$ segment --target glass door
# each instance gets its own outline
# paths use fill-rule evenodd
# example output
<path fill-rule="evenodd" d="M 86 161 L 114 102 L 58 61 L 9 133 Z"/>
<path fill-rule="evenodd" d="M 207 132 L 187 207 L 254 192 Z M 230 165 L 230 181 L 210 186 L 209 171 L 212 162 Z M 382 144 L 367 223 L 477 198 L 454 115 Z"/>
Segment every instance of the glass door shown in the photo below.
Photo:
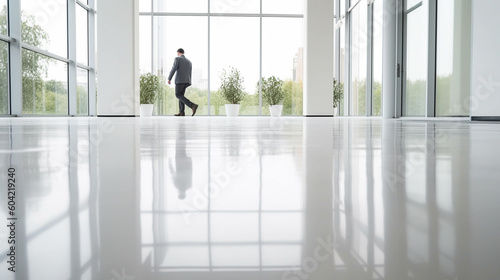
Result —
<path fill-rule="evenodd" d="M 405 0 L 404 25 L 404 37 L 403 77 L 403 89 L 402 112 L 403 116 L 426 116 L 426 100 L 427 92 L 428 62 L 428 1 Z"/>

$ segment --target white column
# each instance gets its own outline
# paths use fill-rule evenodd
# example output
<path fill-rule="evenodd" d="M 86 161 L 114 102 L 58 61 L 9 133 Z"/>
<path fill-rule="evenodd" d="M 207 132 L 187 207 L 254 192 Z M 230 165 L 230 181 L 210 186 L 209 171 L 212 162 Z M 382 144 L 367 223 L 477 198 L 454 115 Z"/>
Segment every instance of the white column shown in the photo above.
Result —
<path fill-rule="evenodd" d="M 333 48 L 334 22 L 333 1 L 329 0 L 307 0 L 305 10 L 305 44 L 304 67 L 304 97 L 303 112 L 305 116 L 333 116 Z"/>
<path fill-rule="evenodd" d="M 384 0 L 383 7 L 384 11 L 383 32 L 383 87 L 382 91 L 383 101 L 383 117 L 387 119 L 396 117 L 396 112 L 395 107 L 397 90 L 396 86 L 397 82 L 397 59 L 396 52 L 397 30 L 397 0 Z"/>
<path fill-rule="evenodd" d="M 138 37 L 138 23 L 139 19 L 138 8 L 138 1 L 130 0 L 108 0 L 97 2 L 98 19 L 97 28 L 97 34 L 98 38 L 97 42 L 98 83 L 97 88 L 98 102 L 97 115 L 105 115 L 134 116 L 139 115 L 139 73 L 138 60 L 139 56 Z"/>
<path fill-rule="evenodd" d="M 484 0 L 482 1 L 473 1 L 472 14 L 472 62 L 471 85 L 471 116 L 473 120 L 500 120 L 500 56 L 497 55 L 500 48 L 500 37 L 495 35 L 495 27 L 500 24 L 500 18 L 496 13 L 500 8 L 500 2 L 497 0 Z"/>

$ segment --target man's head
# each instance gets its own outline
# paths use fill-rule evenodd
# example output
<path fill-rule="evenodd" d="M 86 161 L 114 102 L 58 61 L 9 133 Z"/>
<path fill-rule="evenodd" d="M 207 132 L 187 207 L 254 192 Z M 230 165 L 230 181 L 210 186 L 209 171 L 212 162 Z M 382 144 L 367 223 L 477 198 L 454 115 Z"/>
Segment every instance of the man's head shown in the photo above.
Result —
<path fill-rule="evenodd" d="M 178 56 L 180 56 L 184 54 L 184 50 L 181 48 L 180 47 L 177 51 Z"/>

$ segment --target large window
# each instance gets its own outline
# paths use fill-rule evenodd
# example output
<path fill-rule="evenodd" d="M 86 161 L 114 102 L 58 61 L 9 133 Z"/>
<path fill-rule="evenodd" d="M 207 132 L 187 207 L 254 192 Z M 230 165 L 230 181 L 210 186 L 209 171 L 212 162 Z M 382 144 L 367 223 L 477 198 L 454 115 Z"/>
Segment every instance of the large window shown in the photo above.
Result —
<path fill-rule="evenodd" d="M 382 112 L 382 40 L 383 18 L 383 1 L 379 0 L 368 2 L 359 0 L 353 1 L 338 0 L 340 2 L 335 2 L 335 7 L 340 9 L 335 18 L 335 35 L 339 36 L 339 62 L 335 61 L 336 65 L 340 71 L 335 77 L 339 78 L 341 83 L 344 83 L 344 95 L 340 102 L 339 115 L 344 116 L 381 116 Z"/>
<path fill-rule="evenodd" d="M 155 113 L 159 115 L 171 115 L 178 112 L 178 101 L 175 97 L 174 85 L 167 85 L 166 81 L 173 63 L 178 48 L 184 48 L 186 57 L 193 63 L 192 86 L 188 88 L 186 95 L 189 99 L 200 106 L 197 113 L 201 115 L 225 115 L 225 101 L 219 91 L 221 73 L 233 67 L 239 70 L 244 80 L 243 85 L 247 97 L 241 102 L 240 115 L 269 115 L 268 105 L 261 99 L 260 78 L 274 76 L 283 80 L 283 87 L 285 94 L 283 115 L 302 115 L 303 44 L 303 0 L 286 1 L 270 0 L 231 1 L 227 0 L 208 1 L 204 0 L 178 1 L 168 0 L 153 0 L 140 2 L 140 74 L 151 73 L 159 76 L 162 84 L 160 95 L 155 105 Z M 286 9 L 278 9 L 286 6 Z"/>
<path fill-rule="evenodd" d="M 0 0 L 0 34 L 4 35 L 8 35 L 8 31 L 7 27 L 8 21 L 7 4 L 7 0 Z"/>
<path fill-rule="evenodd" d="M 263 52 L 262 71 L 263 77 L 267 78 L 274 75 L 284 81 L 284 88 L 286 92 L 285 99 L 283 102 L 283 115 L 302 115 L 303 107 L 303 93 L 302 88 L 304 75 L 303 74 L 304 52 L 302 36 L 301 35 L 303 31 L 302 19 L 298 18 L 263 18 Z M 262 113 L 269 116 L 269 109 L 268 104 L 263 103 Z"/>
<path fill-rule="evenodd" d="M 76 0 L 64 1 L 42 1 L 34 0 L 12 1 L 11 5 L 7 5 L 7 0 L 0 0 L 0 114 L 27 115 L 84 115 L 95 114 L 95 105 L 89 102 L 91 95 L 88 94 L 91 89 L 95 91 L 94 55 L 89 55 L 95 51 L 95 35 L 93 31 L 95 24 L 95 1 L 80 1 Z M 19 77 L 10 73 L 10 69 L 21 69 Z M 15 29 L 9 30 L 8 21 L 20 23 L 9 27 Z M 9 44 L 9 42 L 19 42 L 19 44 Z"/>
<path fill-rule="evenodd" d="M 184 0 L 180 1 L 176 0 L 154 0 L 154 11 L 159 12 L 183 13 L 206 13 L 208 10 L 208 5 L 206 0 Z M 150 1 L 140 1 L 143 2 L 152 2 Z M 150 6 L 150 3 L 146 4 Z"/>
<path fill-rule="evenodd" d="M 88 100 L 89 92 L 88 88 L 89 82 L 89 71 L 85 69 L 79 68 L 77 70 L 77 114 L 80 115 L 88 115 L 89 108 L 89 98 Z"/>
<path fill-rule="evenodd" d="M 469 116 L 470 85 L 471 33 L 471 17 L 470 12 L 471 0 L 464 1 L 438 1 L 437 54 L 436 101 L 436 116 Z"/>
<path fill-rule="evenodd" d="M 8 84 L 9 86 L 9 53 L 8 55 L 9 47 L 9 43 L 2 41 L 0 36 L 0 114 L 8 114 L 9 106 L 9 96 L 8 98 L 9 89 Z M 8 21 L 7 4 L 7 0 L 0 0 L 0 35 L 8 35 Z"/>
<path fill-rule="evenodd" d="M 236 13 L 255 14 L 259 13 L 260 9 L 260 0 L 247 0 L 243 1 L 239 0 L 240 1 L 228 0 L 210 0 L 210 12 L 215 14 L 226 13 Z M 264 0 L 263 2 L 268 1 Z"/>
<path fill-rule="evenodd" d="M 264 0 L 263 3 L 263 13 L 270 14 L 303 14 L 304 10 L 304 0 Z"/>
<path fill-rule="evenodd" d="M 67 57 L 67 5 L 66 1 L 55 1 L 48 3 L 47 1 L 31 0 L 21 0 L 22 18 L 23 22 L 22 27 L 22 32 L 23 42 L 35 47 L 48 51 L 62 57 Z"/>
<path fill-rule="evenodd" d="M 367 75 L 367 42 L 368 38 L 367 25 L 367 5 L 360 3 L 352 10 L 350 15 L 351 23 L 351 44 L 350 48 L 351 52 L 351 87 L 350 110 L 350 115 L 366 115 L 366 103 Z"/>
<path fill-rule="evenodd" d="M 8 63 L 8 43 L 0 41 L 0 114 L 8 114 L 8 86 L 9 82 L 8 77 L 8 72 L 9 68 Z"/>
<path fill-rule="evenodd" d="M 403 23 L 397 38 L 397 49 L 393 55 L 397 57 L 398 76 L 401 80 L 397 88 L 397 116 L 422 117 L 469 116 L 471 42 L 471 0 L 464 1 L 456 0 L 444 1 L 406 0 L 402 3 L 404 8 L 403 12 L 398 14 L 397 21 Z M 335 75 L 346 85 L 343 99 L 340 108 L 340 115 L 365 115 L 382 116 L 382 77 L 393 73 L 383 73 L 383 35 L 384 13 L 393 13 L 384 8 L 384 0 L 363 1 L 359 0 L 334 0 L 335 6 L 341 10 L 335 14 L 335 34 L 340 40 L 337 46 L 339 51 L 335 56 L 340 58 L 335 67 L 341 71 Z"/>
<path fill-rule="evenodd" d="M 247 95 L 241 104 L 240 114 L 245 115 L 259 115 L 259 94 L 257 84 L 259 80 L 259 18 L 233 17 L 211 17 L 211 92 L 217 91 L 220 85 L 220 75 L 222 71 L 231 67 L 237 68 L 241 73 L 244 79 L 243 87 Z M 214 104 L 222 107 L 218 112 L 220 114 L 225 114 L 224 104 Z"/>
<path fill-rule="evenodd" d="M 373 83 L 372 88 L 372 116 L 382 116 L 382 86 L 383 66 L 382 61 L 383 34 L 383 1 L 375 1 L 373 8 L 373 37 L 373 64 L 372 79 Z"/>
<path fill-rule="evenodd" d="M 76 22 L 77 32 L 76 36 L 77 56 L 77 62 L 88 66 L 88 14 L 87 10 L 77 4 L 76 11 Z"/>
<path fill-rule="evenodd" d="M 58 60 L 24 49 L 22 53 L 23 63 L 23 114 L 68 114 L 68 105 L 67 64 Z"/>
<path fill-rule="evenodd" d="M 192 85 L 186 90 L 186 97 L 196 104 L 200 104 L 196 115 L 208 115 L 207 101 L 208 97 L 208 61 L 206 48 L 208 40 L 207 29 L 208 24 L 206 18 L 186 16 L 182 17 L 172 17 L 154 17 L 154 57 L 153 72 L 161 77 L 162 87 L 159 97 L 156 103 L 156 110 L 157 114 L 166 115 L 172 115 L 179 112 L 178 100 L 175 96 L 175 85 L 173 80 L 170 86 L 166 82 L 175 58 L 177 55 L 177 49 L 182 48 L 185 50 L 185 56 L 193 63 L 192 78 Z M 176 28 L 176 26 L 183 26 L 183 29 Z"/>
<path fill-rule="evenodd" d="M 406 84 L 404 88 L 404 100 L 403 115 L 408 116 L 426 116 L 426 110 L 427 77 L 428 73 L 427 63 L 428 57 L 428 23 L 427 2 L 423 1 L 424 3 L 417 7 L 407 6 L 406 17 L 406 35 L 405 54 Z M 411 0 L 406 3 L 410 4 Z"/>

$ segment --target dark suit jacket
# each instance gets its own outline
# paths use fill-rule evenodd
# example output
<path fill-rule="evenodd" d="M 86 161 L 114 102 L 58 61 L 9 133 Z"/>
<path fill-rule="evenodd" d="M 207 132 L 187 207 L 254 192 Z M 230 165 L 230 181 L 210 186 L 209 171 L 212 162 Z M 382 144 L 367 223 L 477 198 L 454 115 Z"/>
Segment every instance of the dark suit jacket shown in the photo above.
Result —
<path fill-rule="evenodd" d="M 168 80 L 172 80 L 173 76 L 177 72 L 175 80 L 175 84 L 185 83 L 191 86 L 192 65 L 191 61 L 187 59 L 184 55 L 182 55 L 175 58 L 174 63 L 169 75 Z"/>

